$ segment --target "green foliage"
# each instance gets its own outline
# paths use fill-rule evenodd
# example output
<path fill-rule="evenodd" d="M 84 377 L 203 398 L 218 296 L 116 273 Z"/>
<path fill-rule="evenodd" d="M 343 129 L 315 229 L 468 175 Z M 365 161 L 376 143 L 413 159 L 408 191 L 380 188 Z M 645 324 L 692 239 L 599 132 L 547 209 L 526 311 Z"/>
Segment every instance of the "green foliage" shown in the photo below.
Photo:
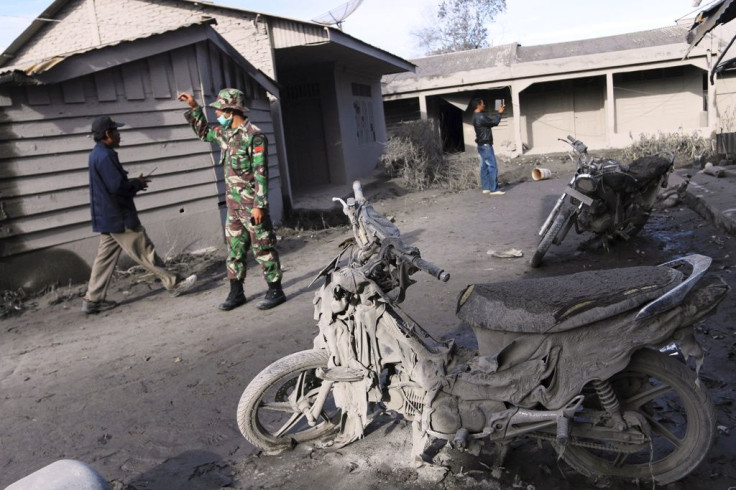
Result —
<path fill-rule="evenodd" d="M 623 150 L 622 160 L 627 161 L 632 161 L 637 158 L 665 151 L 675 152 L 676 162 L 686 166 L 691 164 L 694 159 L 698 159 L 702 157 L 708 157 L 713 154 L 711 140 L 703 137 L 695 133 L 691 135 L 687 135 L 676 133 L 659 133 L 656 135 L 648 135 L 642 134 L 638 141 L 634 141 L 631 145 Z"/>
<path fill-rule="evenodd" d="M 496 16 L 506 10 L 506 0 L 441 0 L 438 5 L 436 22 L 421 29 L 414 33 L 419 39 L 420 44 L 428 55 L 433 55 L 489 47 L 488 34 L 486 25 L 494 20 Z"/>

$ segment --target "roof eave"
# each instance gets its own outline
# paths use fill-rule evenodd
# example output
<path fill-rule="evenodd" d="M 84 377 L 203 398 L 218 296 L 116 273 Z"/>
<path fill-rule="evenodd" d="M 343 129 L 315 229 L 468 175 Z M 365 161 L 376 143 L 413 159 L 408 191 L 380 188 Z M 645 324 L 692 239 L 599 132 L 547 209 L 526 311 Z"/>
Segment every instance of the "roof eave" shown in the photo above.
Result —
<path fill-rule="evenodd" d="M 49 84 L 62 82 L 166 52 L 206 40 L 211 42 L 233 59 L 236 64 L 252 77 L 267 91 L 279 98 L 279 88 L 276 82 L 252 65 L 212 28 L 212 24 L 216 23 L 213 18 L 200 23 L 189 25 L 170 31 L 102 46 L 80 52 L 58 55 L 26 68 L 18 67 L 0 75 L 0 83 Z"/>
<path fill-rule="evenodd" d="M 11 62 L 19 49 L 23 46 L 40 30 L 50 22 L 50 19 L 54 17 L 58 11 L 62 9 L 70 0 L 56 0 L 37 17 L 31 23 L 0 55 L 0 67 L 4 66 Z"/>
<path fill-rule="evenodd" d="M 394 68 L 393 70 L 383 74 L 388 74 L 402 72 L 415 72 L 417 66 L 406 60 L 381 49 L 368 44 L 342 32 L 336 29 L 327 27 L 326 29 L 329 35 L 330 41 L 350 49 L 375 58 Z"/>

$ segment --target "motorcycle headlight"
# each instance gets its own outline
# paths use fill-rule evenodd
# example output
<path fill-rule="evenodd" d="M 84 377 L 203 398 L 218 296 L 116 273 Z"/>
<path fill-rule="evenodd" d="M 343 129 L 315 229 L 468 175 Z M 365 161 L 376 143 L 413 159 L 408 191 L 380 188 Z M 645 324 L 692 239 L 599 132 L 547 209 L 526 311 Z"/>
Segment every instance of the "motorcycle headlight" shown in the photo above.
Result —
<path fill-rule="evenodd" d="M 582 174 L 577 177 L 575 181 L 575 188 L 581 192 L 587 194 L 589 194 L 595 191 L 597 187 L 597 181 L 588 174 Z"/>

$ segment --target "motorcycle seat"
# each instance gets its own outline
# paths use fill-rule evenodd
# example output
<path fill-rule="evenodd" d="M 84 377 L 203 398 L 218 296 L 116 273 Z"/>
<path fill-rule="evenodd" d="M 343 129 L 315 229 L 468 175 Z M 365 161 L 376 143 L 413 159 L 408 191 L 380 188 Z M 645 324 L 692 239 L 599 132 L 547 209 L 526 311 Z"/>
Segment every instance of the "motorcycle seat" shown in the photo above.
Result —
<path fill-rule="evenodd" d="M 602 169 L 600 176 L 604 184 L 617 192 L 631 193 L 642 189 L 668 172 L 672 165 L 671 161 L 661 156 L 648 156 L 639 158 L 627 165 L 621 164 L 608 165 Z"/>
<path fill-rule="evenodd" d="M 664 174 L 667 173 L 672 164 L 668 159 L 660 156 L 647 156 L 636 159 L 628 165 L 627 172 L 635 177 L 637 181 L 644 183 L 658 178 Z"/>
<path fill-rule="evenodd" d="M 640 266 L 611 270 L 587 271 L 564 276 L 517 280 L 494 283 L 469 285 L 459 296 L 456 313 L 458 317 L 475 327 L 497 331 L 524 333 L 548 333 L 569 330 L 638 308 L 664 294 L 682 282 L 684 276 L 680 271 L 667 267 Z"/>

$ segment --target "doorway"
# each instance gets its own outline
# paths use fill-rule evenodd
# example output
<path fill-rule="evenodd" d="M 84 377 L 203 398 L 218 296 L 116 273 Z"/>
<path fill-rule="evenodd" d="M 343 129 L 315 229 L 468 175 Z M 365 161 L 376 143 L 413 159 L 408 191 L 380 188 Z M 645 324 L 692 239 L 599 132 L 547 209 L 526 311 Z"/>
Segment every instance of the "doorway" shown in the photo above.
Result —
<path fill-rule="evenodd" d="M 319 83 L 307 83 L 295 85 L 288 85 L 282 93 L 282 111 L 289 173 L 294 191 L 309 187 L 331 183 L 325 140 L 322 105 L 320 96 Z"/>

